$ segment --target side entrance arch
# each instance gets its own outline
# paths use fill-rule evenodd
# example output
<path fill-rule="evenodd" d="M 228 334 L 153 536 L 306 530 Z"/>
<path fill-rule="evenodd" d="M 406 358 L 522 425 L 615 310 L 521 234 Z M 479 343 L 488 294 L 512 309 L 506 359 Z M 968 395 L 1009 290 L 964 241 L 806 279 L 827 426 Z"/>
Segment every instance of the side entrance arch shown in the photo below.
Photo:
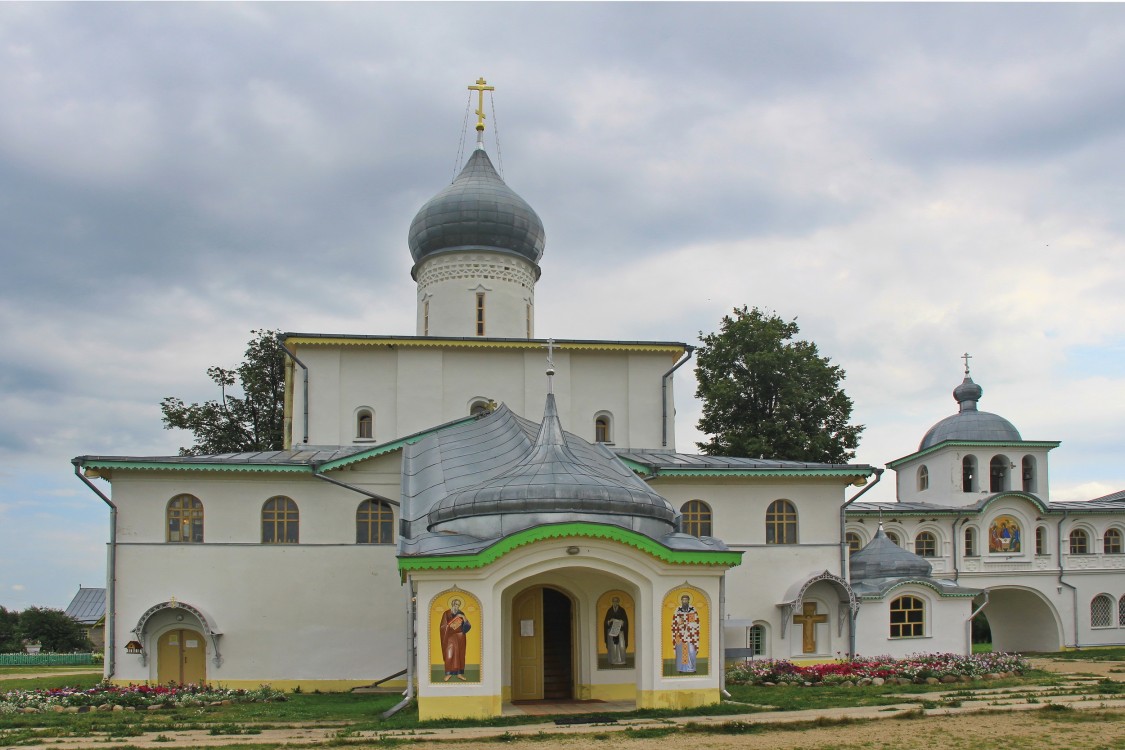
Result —
<path fill-rule="evenodd" d="M 572 599 L 561 590 L 548 586 L 535 586 L 515 595 L 512 606 L 511 700 L 568 700 L 574 698 L 575 613 Z"/>
<path fill-rule="evenodd" d="M 206 642 L 201 632 L 188 628 L 180 628 L 166 631 L 157 639 L 157 679 L 159 683 L 197 684 L 206 682 Z"/>
<path fill-rule="evenodd" d="M 988 588 L 989 602 L 984 611 L 991 629 L 994 651 L 1037 651 L 1048 652 L 1061 650 L 1063 643 L 1061 623 L 1055 609 L 1039 592 L 1029 589 L 1009 587 Z"/>

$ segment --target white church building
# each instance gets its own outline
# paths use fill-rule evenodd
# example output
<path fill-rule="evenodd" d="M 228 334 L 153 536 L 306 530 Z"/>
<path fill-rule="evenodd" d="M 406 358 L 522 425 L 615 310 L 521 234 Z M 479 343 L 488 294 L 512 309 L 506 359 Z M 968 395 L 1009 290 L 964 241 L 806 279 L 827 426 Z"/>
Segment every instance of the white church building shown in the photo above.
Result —
<path fill-rule="evenodd" d="M 545 229 L 533 209 L 502 181 L 483 146 L 481 108 L 477 146 L 457 178 L 419 210 L 408 233 L 418 297 L 416 335 L 282 334 L 288 360 L 283 451 L 186 457 L 81 456 L 74 471 L 110 508 L 105 675 L 116 682 L 208 681 L 224 685 L 339 690 L 385 681 L 417 696 L 421 718 L 495 716 L 515 701 L 614 700 L 646 707 L 691 707 L 720 700 L 724 659 L 767 658 L 821 661 L 844 656 L 970 651 L 970 620 L 984 611 L 998 649 L 1045 650 L 1125 643 L 1125 492 L 1086 502 L 1050 502 L 1047 454 L 1058 442 L 1025 440 L 1009 421 L 977 409 L 983 390 L 968 377 L 954 392 L 960 410 L 925 433 L 918 450 L 887 464 L 896 474 L 897 503 L 865 503 L 860 496 L 883 476 L 877 467 L 684 454 L 676 450 L 672 379 L 693 354 L 691 345 L 668 341 L 535 339 L 535 289 L 545 248 Z"/>

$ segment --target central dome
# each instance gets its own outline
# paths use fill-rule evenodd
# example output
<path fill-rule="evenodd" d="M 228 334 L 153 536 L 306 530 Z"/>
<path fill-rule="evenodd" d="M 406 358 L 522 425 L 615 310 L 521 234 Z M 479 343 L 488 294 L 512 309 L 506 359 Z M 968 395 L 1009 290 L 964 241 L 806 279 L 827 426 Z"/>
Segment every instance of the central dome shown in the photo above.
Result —
<path fill-rule="evenodd" d="M 485 151 L 477 148 L 453 182 L 424 205 L 414 217 L 409 230 L 408 241 L 411 253 L 416 265 L 428 257 L 445 252 L 471 250 L 490 250 L 517 255 L 535 264 L 541 259 L 545 246 L 545 232 L 542 222 L 530 205 L 506 185 L 497 173 Z"/>

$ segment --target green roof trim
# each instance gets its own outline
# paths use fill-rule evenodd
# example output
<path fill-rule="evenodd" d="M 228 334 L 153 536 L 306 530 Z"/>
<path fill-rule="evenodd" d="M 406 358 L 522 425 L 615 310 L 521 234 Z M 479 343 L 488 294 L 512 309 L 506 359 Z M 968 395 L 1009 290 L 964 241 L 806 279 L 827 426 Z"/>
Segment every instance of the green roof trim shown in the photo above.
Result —
<path fill-rule="evenodd" d="M 618 459 L 628 468 L 634 472 L 643 476 L 652 476 L 654 473 L 653 468 L 646 465 L 619 455 L 618 454 Z"/>
<path fill-rule="evenodd" d="M 407 445 L 416 443 L 430 435 L 451 427 L 475 420 L 476 416 L 467 416 L 461 419 L 387 443 L 371 447 L 371 448 L 353 455 L 332 460 L 316 465 L 316 472 L 321 473 L 339 468 L 402 449 Z"/>
<path fill-rule="evenodd" d="M 120 460 L 104 459 L 92 459 L 81 462 L 82 468 L 105 469 L 152 470 L 185 471 L 254 472 L 259 473 L 313 473 L 309 464 L 274 464 L 262 463 L 258 464 L 244 463 L 240 464 L 178 461 L 166 461 L 156 458 L 151 460 L 137 459 Z"/>
<path fill-rule="evenodd" d="M 885 465 L 889 468 L 894 469 L 909 461 L 925 456 L 947 447 L 967 447 L 994 448 L 998 447 L 1045 448 L 1049 450 L 1058 447 L 1061 441 L 1021 441 L 1017 443 L 1009 441 L 972 441 L 946 440 L 928 448 L 891 461 Z"/>
<path fill-rule="evenodd" d="M 660 477 L 696 477 L 700 476 L 713 477 L 723 476 L 734 477 L 751 477 L 756 476 L 773 477 L 778 476 L 801 477 L 818 477 L 841 476 L 866 477 L 874 473 L 872 469 L 856 468 L 832 468 L 810 469 L 805 468 L 783 469 L 734 469 L 708 468 L 706 469 L 657 469 L 655 476 Z"/>
<path fill-rule="evenodd" d="M 926 587 L 934 591 L 942 598 L 975 598 L 980 592 L 952 592 L 945 590 L 937 584 L 924 579 L 914 578 L 909 578 L 898 581 L 881 593 L 860 594 L 856 597 L 862 600 L 875 601 L 884 599 L 893 591 L 903 586 L 914 584 Z"/>
<path fill-rule="evenodd" d="M 630 546 L 647 553 L 664 562 L 674 564 L 697 564 L 733 567 L 741 564 L 742 552 L 730 551 L 673 550 L 642 534 L 618 527 L 584 522 L 576 522 L 541 526 L 524 530 L 503 539 L 476 554 L 464 555 L 398 557 L 399 572 L 425 570 L 461 570 L 482 568 L 520 547 L 546 540 L 568 538 L 589 538 L 610 540 Z"/>

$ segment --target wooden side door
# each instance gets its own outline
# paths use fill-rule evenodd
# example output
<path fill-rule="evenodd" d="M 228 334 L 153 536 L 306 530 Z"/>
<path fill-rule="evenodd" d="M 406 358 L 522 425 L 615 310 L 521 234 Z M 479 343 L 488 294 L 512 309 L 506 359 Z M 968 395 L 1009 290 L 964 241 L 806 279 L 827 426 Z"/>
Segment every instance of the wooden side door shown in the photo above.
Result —
<path fill-rule="evenodd" d="M 177 629 L 166 632 L 159 637 L 157 647 L 157 681 L 162 684 L 173 682 L 182 684 L 206 682 L 206 646 L 202 634 L 192 629 Z"/>
<path fill-rule="evenodd" d="M 543 626 L 542 607 L 543 595 L 542 588 L 537 587 L 523 592 L 515 597 L 512 607 L 512 700 L 541 700 L 543 696 Z"/>

